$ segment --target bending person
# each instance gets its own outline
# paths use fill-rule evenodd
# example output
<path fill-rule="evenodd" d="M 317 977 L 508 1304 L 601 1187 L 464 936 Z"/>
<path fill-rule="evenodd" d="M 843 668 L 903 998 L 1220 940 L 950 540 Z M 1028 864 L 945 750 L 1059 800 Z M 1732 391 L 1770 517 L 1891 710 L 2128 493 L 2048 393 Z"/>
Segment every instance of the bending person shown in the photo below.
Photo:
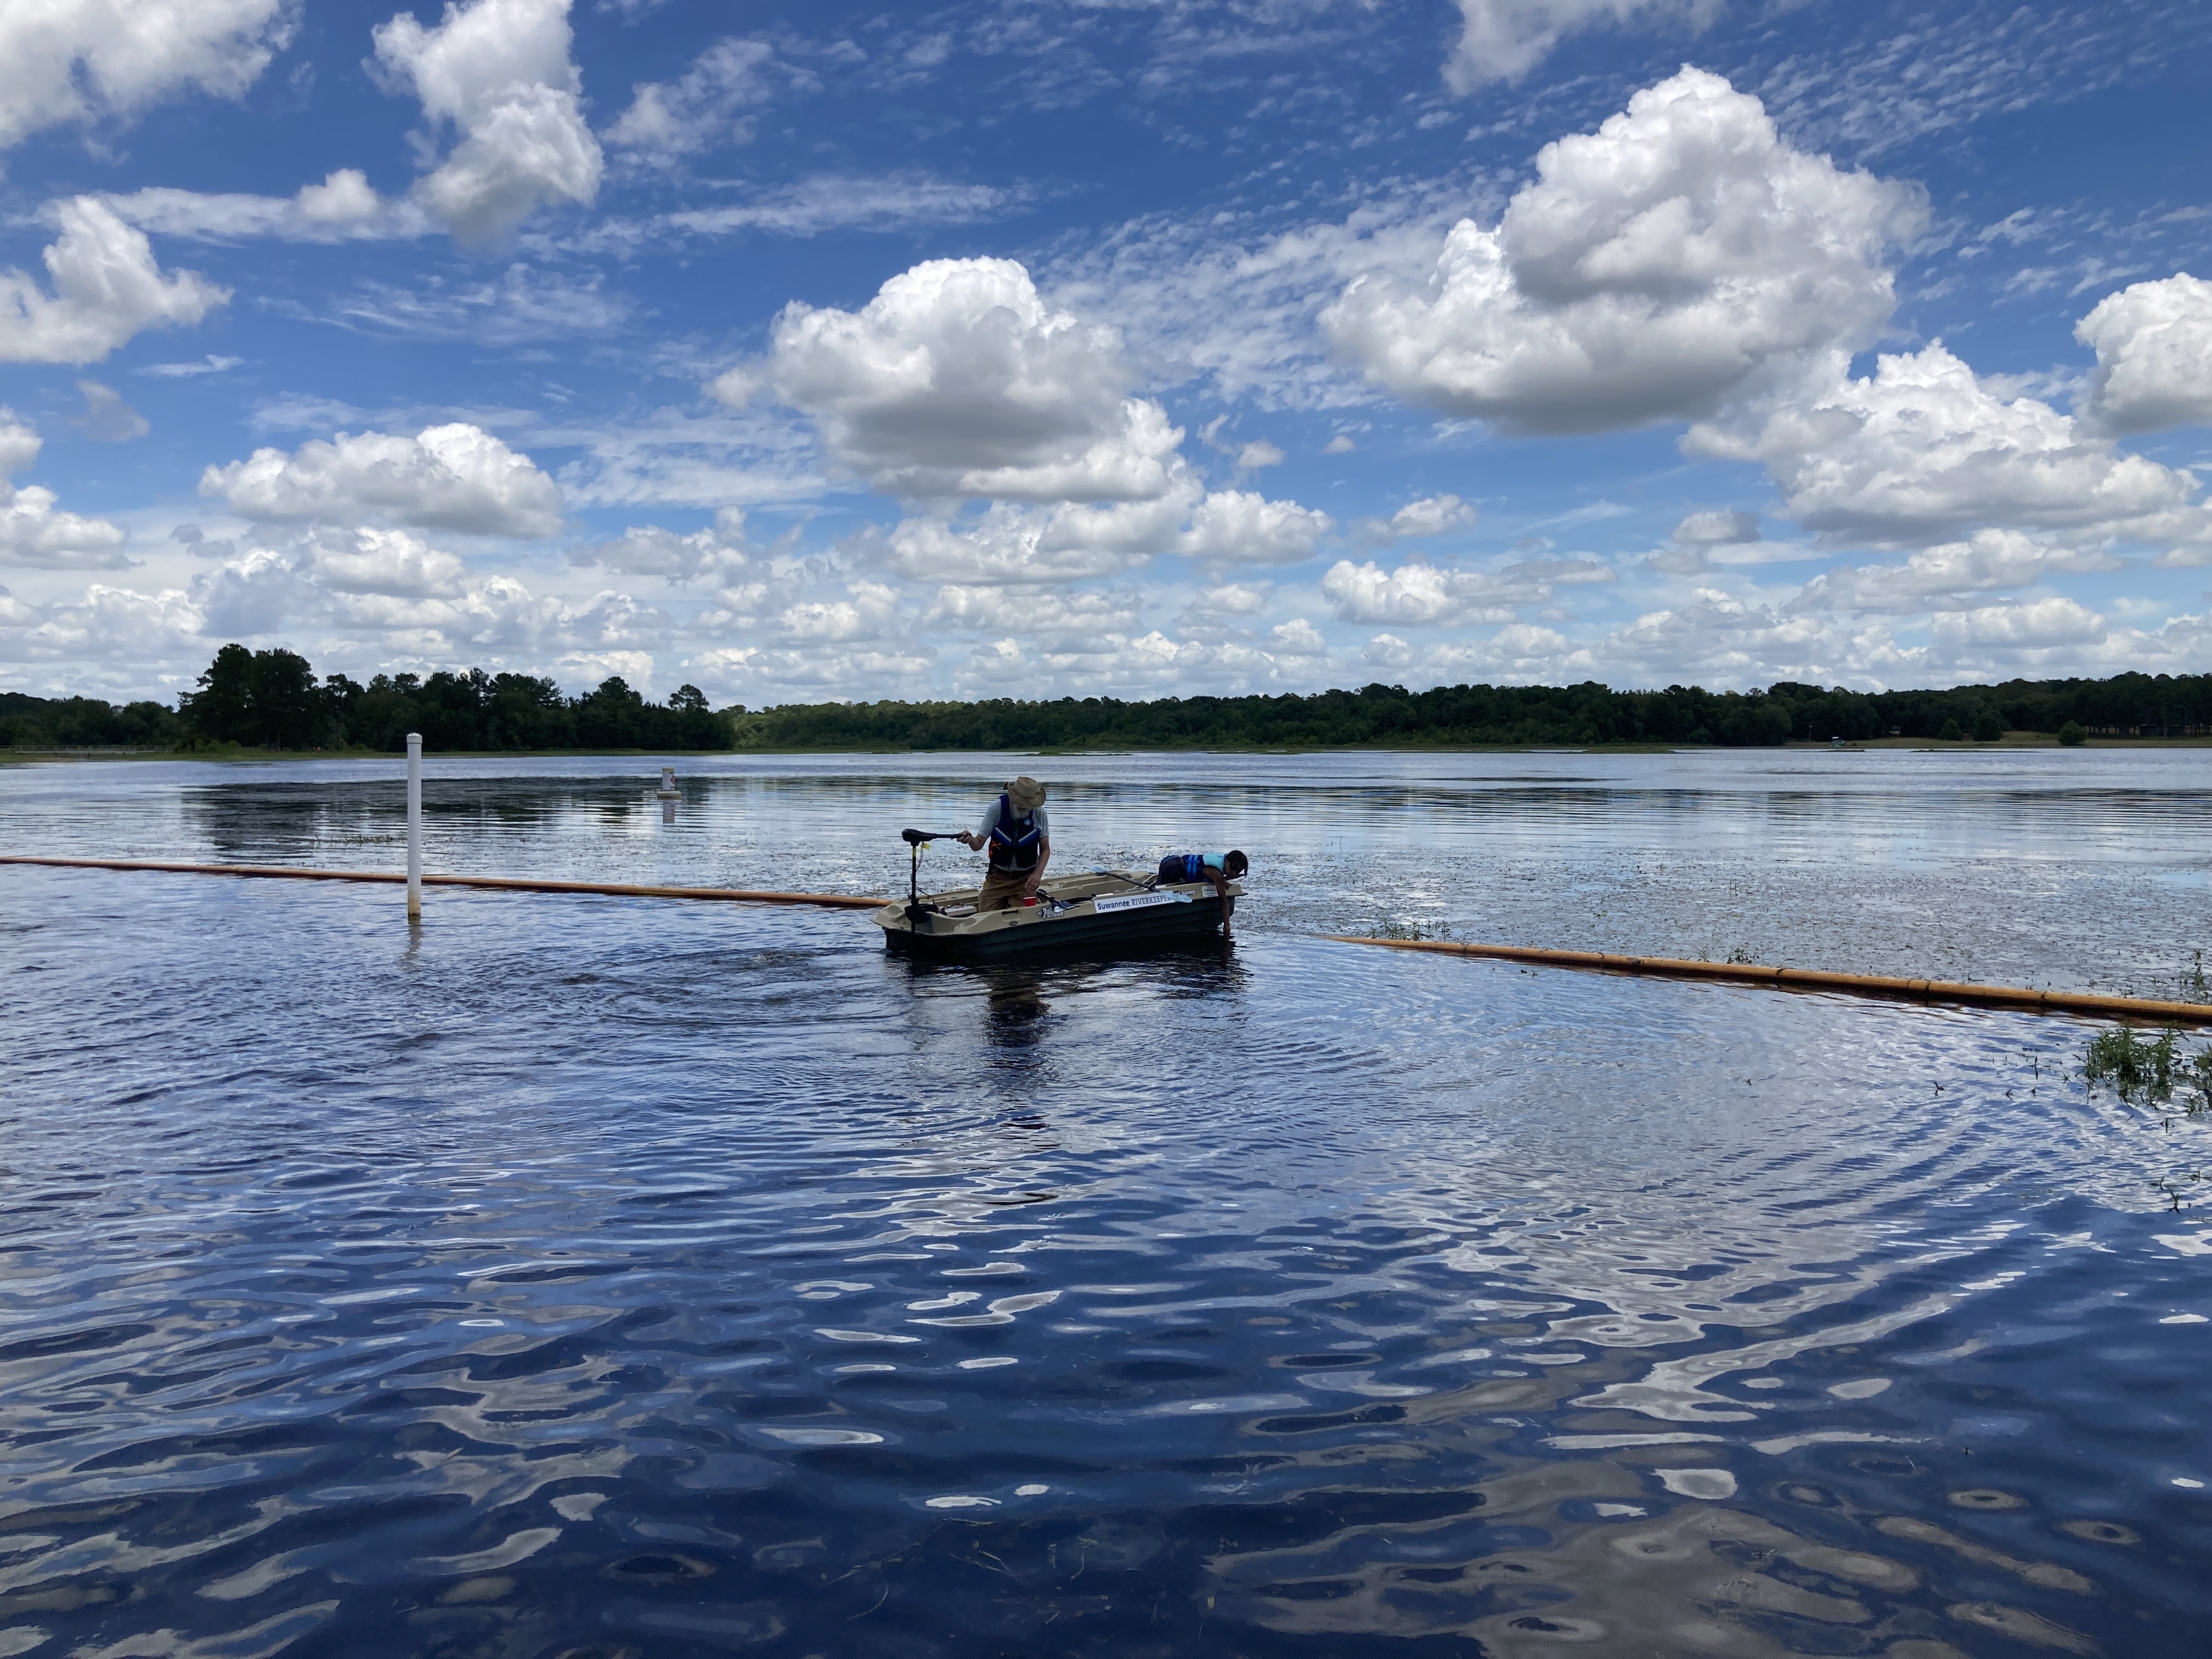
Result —
<path fill-rule="evenodd" d="M 975 850 L 989 850 L 989 870 L 976 902 L 978 913 L 1016 907 L 1025 898 L 1035 896 L 1051 855 L 1048 817 L 1042 807 L 1048 793 L 1042 784 L 1026 775 L 1016 778 L 985 811 L 976 831 L 960 835 L 961 842 Z"/>
<path fill-rule="evenodd" d="M 1173 884 L 1204 881 L 1212 884 L 1221 903 L 1223 934 L 1228 938 L 1231 929 L 1231 913 L 1227 887 L 1230 881 L 1241 878 L 1249 870 L 1249 859 L 1240 849 L 1224 853 L 1168 854 L 1160 860 L 1156 882 Z"/>

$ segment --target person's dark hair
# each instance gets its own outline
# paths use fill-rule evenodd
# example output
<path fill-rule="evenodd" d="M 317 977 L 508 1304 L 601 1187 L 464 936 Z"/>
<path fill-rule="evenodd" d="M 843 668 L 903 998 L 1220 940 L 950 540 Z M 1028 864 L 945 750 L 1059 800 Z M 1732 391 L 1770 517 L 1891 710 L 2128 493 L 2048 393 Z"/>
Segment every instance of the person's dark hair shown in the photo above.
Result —
<path fill-rule="evenodd" d="M 1240 850 L 1232 850 L 1225 854 L 1223 866 L 1224 874 L 1232 878 L 1242 877 L 1249 869 L 1249 860 L 1244 853 Z"/>

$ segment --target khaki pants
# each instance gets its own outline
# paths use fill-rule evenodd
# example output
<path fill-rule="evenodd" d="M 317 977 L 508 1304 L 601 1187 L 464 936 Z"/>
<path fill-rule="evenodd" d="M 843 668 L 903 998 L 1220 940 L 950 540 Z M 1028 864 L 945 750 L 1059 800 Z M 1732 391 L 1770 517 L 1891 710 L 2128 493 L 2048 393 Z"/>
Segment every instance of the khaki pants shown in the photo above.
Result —
<path fill-rule="evenodd" d="M 1030 872 L 1006 872 L 994 868 L 988 873 L 977 899 L 976 907 L 979 913 L 1019 907 L 1024 896 Z"/>

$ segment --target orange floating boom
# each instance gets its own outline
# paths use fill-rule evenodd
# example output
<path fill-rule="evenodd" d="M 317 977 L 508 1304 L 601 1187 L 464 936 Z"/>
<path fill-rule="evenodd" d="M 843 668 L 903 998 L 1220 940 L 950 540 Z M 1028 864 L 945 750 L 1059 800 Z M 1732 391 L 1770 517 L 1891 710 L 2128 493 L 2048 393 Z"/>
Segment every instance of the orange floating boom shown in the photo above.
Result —
<path fill-rule="evenodd" d="M 423 884 L 510 890 L 685 899 L 873 909 L 885 902 L 877 897 L 446 874 L 424 874 Z M 305 867 L 0 854 L 0 864 L 307 880 L 343 881 L 402 884 L 408 879 L 404 872 L 334 871 Z"/>
<path fill-rule="evenodd" d="M 2212 1025 L 2212 1005 L 2070 992 L 1842 973 L 1832 971 L 1439 940 L 1401 940 L 1346 935 L 1323 935 L 1336 942 L 1579 969 L 1934 1001 L 2150 1022 Z M 447 874 L 424 874 L 424 884 L 511 890 L 873 909 L 886 902 L 879 897 Z M 288 879 L 404 884 L 403 872 L 332 871 L 308 867 L 0 854 L 0 864 Z"/>
<path fill-rule="evenodd" d="M 1828 992 L 1872 997 L 1894 997 L 2053 1013 L 2089 1015 L 2144 1022 L 2212 1024 L 2212 1006 L 2078 992 L 2051 991 L 1768 966 L 1636 957 L 1495 945 L 1327 935 L 1335 941 L 1395 949 L 1520 962 L 1562 968 Z"/>

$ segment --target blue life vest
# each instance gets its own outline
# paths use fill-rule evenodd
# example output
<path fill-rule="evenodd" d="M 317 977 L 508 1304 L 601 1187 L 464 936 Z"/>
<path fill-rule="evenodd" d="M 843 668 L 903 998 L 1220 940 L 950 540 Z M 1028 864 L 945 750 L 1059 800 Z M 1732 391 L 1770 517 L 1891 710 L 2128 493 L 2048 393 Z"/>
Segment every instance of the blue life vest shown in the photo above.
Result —
<path fill-rule="evenodd" d="M 993 868 L 1024 873 L 1036 865 L 1040 855 L 1042 832 L 1036 827 L 1033 816 L 1016 816 L 1007 794 L 1002 793 L 998 802 L 997 816 L 988 836 L 990 863 Z"/>
<path fill-rule="evenodd" d="M 1221 867 L 1222 855 L 1212 854 L 1185 854 L 1167 855 L 1161 860 L 1157 880 L 1170 884 L 1194 883 L 1206 880 L 1209 860 L 1215 870 Z"/>

